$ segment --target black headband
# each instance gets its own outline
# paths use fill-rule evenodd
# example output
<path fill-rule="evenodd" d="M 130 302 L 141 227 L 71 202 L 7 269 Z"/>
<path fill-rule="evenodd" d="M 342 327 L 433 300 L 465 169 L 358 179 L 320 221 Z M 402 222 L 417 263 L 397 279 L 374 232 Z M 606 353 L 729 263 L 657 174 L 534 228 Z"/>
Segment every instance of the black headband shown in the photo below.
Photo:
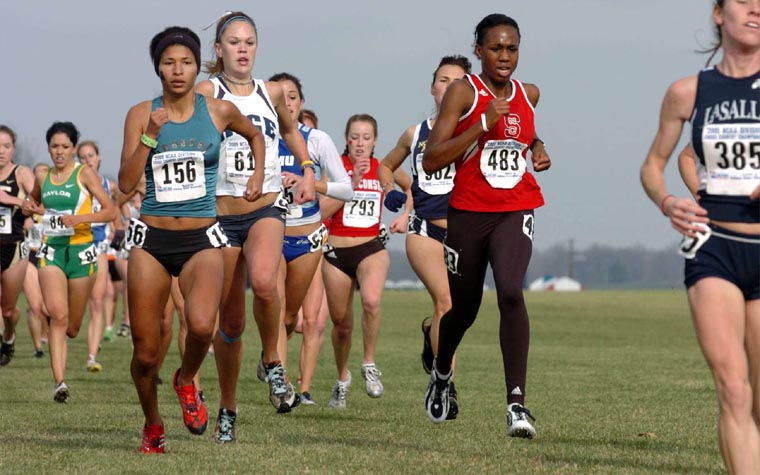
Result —
<path fill-rule="evenodd" d="M 192 52 L 199 70 L 201 65 L 200 60 L 200 44 L 193 38 L 186 34 L 178 33 L 174 33 L 163 38 L 158 44 L 155 49 L 153 56 L 154 69 L 157 75 L 159 75 L 159 64 L 163 51 L 170 46 L 175 45 L 182 45 L 188 47 Z"/>

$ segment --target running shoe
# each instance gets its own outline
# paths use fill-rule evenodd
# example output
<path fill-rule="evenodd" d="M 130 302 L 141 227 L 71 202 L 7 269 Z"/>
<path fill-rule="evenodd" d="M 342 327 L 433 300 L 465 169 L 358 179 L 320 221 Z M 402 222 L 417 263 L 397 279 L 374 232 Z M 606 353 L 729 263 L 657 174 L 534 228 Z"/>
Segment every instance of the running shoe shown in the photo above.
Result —
<path fill-rule="evenodd" d="M 263 363 L 263 350 L 262 350 L 259 361 L 257 367 L 257 377 L 260 381 L 265 382 L 267 381 L 267 371 Z"/>
<path fill-rule="evenodd" d="M 108 327 L 104 329 L 103 340 L 105 341 L 111 342 L 114 338 L 114 331 L 112 327 Z"/>
<path fill-rule="evenodd" d="M 421 354 L 421 359 L 423 368 L 426 373 L 430 374 L 433 362 L 434 356 L 430 334 L 433 318 L 431 317 L 427 317 L 422 320 L 421 328 L 423 335 L 423 350 Z"/>
<path fill-rule="evenodd" d="M 192 434 L 201 435 L 206 430 L 208 421 L 207 410 L 196 389 L 194 383 L 179 387 L 177 381 L 180 369 L 178 369 L 173 378 L 173 385 L 174 389 L 177 394 L 182 410 L 184 424 Z"/>
<path fill-rule="evenodd" d="M 54 392 L 54 401 L 60 403 L 67 403 L 69 399 L 69 388 L 66 383 L 63 381 L 55 385 Z"/>
<path fill-rule="evenodd" d="M 131 330 L 130 325 L 123 323 L 122 323 L 117 334 L 117 336 L 122 337 L 129 337 L 131 334 Z"/>
<path fill-rule="evenodd" d="M 37 348 L 34 353 L 34 357 L 36 358 L 40 358 L 44 357 L 45 354 L 43 349 L 41 348 Z"/>
<path fill-rule="evenodd" d="M 302 399 L 301 394 L 296 391 L 294 386 L 290 383 L 286 376 L 286 384 L 287 390 L 285 400 L 288 405 L 292 409 L 298 406 L 302 402 L 301 399 Z"/>
<path fill-rule="evenodd" d="M 277 409 L 277 413 L 287 413 L 291 411 L 291 407 L 286 400 L 288 389 L 285 380 L 285 371 L 282 364 L 278 361 L 267 364 L 266 369 L 266 380 L 269 384 L 270 392 L 270 396 L 269 396 L 271 404 Z"/>
<path fill-rule="evenodd" d="M 163 424 L 158 424 L 152 425 L 144 424 L 142 443 L 139 451 L 144 454 L 161 454 L 165 453 L 165 448 L 164 444 L 165 440 L 165 433 Z"/>
<path fill-rule="evenodd" d="M 315 405 L 316 403 L 313 399 L 310 393 L 311 392 L 306 391 L 306 392 L 301 393 L 301 403 L 305 405 Z"/>
<path fill-rule="evenodd" d="M 428 416 L 433 423 L 440 423 L 446 420 L 449 410 L 449 392 L 451 375 L 444 379 L 439 375 L 437 370 L 433 367 L 431 373 L 430 378 L 425 397 L 425 408 Z"/>
<path fill-rule="evenodd" d="M 220 408 L 216 424 L 214 430 L 214 439 L 216 442 L 221 444 L 234 442 L 236 441 L 235 430 L 236 412 L 224 408 Z"/>
<path fill-rule="evenodd" d="M 528 420 L 528 417 L 535 422 L 535 419 L 528 409 L 518 403 L 513 403 L 508 405 L 507 418 L 507 434 L 511 437 L 517 437 L 531 439 L 536 435 L 536 430 Z"/>
<path fill-rule="evenodd" d="M 376 367 L 374 363 L 362 364 L 361 369 L 361 374 L 365 381 L 366 391 L 369 396 L 373 398 L 378 398 L 383 395 L 384 389 L 381 379 L 382 373 Z"/>
<path fill-rule="evenodd" d="M 6 343 L 4 340 L 0 346 L 0 366 L 5 366 L 9 364 L 15 353 L 15 339 L 13 343 Z"/>
<path fill-rule="evenodd" d="M 94 359 L 88 359 L 87 363 L 86 364 L 86 370 L 89 372 L 94 373 L 98 373 L 102 371 L 102 365 Z"/>
<path fill-rule="evenodd" d="M 338 409 L 345 409 L 346 407 L 347 397 L 351 383 L 352 378 L 349 371 L 348 380 L 349 381 L 343 382 L 338 379 L 333 387 L 331 397 L 327 404 L 329 408 Z"/>
<path fill-rule="evenodd" d="M 458 407 L 457 391 L 456 390 L 454 381 L 452 380 L 449 386 L 449 408 L 446 420 L 452 420 L 456 419 L 459 410 Z"/>

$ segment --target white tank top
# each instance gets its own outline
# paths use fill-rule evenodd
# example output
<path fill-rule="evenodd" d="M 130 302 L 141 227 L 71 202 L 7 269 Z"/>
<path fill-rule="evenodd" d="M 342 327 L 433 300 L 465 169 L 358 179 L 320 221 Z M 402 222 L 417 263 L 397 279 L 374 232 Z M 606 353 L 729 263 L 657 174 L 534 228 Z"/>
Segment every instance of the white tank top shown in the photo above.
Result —
<path fill-rule="evenodd" d="M 279 133 L 278 116 L 266 89 L 264 81 L 254 78 L 254 92 L 247 96 L 239 96 L 232 94 L 222 78 L 215 77 L 210 79 L 214 87 L 214 97 L 232 102 L 247 117 L 257 126 L 264 136 L 266 152 L 265 157 L 265 174 L 262 193 L 281 192 L 281 173 L 278 154 L 278 139 Z M 254 172 L 254 163 L 248 142 L 241 136 L 230 131 L 225 131 L 220 151 L 216 195 L 242 197 L 248 179 Z"/>

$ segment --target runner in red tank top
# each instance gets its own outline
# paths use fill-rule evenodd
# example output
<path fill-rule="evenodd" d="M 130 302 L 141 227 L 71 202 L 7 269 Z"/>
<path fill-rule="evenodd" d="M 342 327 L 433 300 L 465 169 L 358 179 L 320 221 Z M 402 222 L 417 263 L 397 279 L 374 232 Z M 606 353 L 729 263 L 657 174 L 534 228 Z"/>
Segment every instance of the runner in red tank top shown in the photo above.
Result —
<path fill-rule="evenodd" d="M 531 255 L 534 224 L 533 209 L 544 204 L 539 187 L 527 169 L 528 149 L 535 172 L 549 169 L 550 161 L 541 141 L 535 137 L 534 108 L 540 96 L 536 85 L 523 83 L 511 78 L 519 57 L 520 31 L 516 21 L 502 14 L 492 14 L 482 19 L 475 29 L 475 54 L 481 60 L 482 72 L 454 82 L 444 96 L 438 118 L 429 136 L 422 163 L 425 173 L 432 173 L 456 161 L 456 173 L 447 216 L 448 229 L 444 247 L 444 259 L 447 265 L 452 307 L 442 318 L 439 332 L 438 351 L 425 399 L 426 410 L 432 422 L 443 423 L 449 412 L 449 396 L 453 356 L 466 331 L 474 321 L 481 303 L 486 267 L 492 265 L 500 312 L 500 336 L 507 392 L 507 432 L 509 436 L 531 438 L 537 433 L 529 420 L 533 418 L 524 405 L 529 333 L 529 322 L 522 292 L 522 284 Z"/>

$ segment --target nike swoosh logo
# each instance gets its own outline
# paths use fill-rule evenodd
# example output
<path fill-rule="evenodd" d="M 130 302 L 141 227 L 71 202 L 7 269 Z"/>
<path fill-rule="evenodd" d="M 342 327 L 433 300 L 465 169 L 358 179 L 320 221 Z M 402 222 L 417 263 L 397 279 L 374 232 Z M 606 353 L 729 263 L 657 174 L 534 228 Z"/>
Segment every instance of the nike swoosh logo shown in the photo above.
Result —
<path fill-rule="evenodd" d="M 67 184 L 66 183 L 65 188 L 70 188 L 74 186 L 74 184 Z"/>
<path fill-rule="evenodd" d="M 6 183 L 11 184 L 15 183 L 15 180 L 7 180 Z"/>

